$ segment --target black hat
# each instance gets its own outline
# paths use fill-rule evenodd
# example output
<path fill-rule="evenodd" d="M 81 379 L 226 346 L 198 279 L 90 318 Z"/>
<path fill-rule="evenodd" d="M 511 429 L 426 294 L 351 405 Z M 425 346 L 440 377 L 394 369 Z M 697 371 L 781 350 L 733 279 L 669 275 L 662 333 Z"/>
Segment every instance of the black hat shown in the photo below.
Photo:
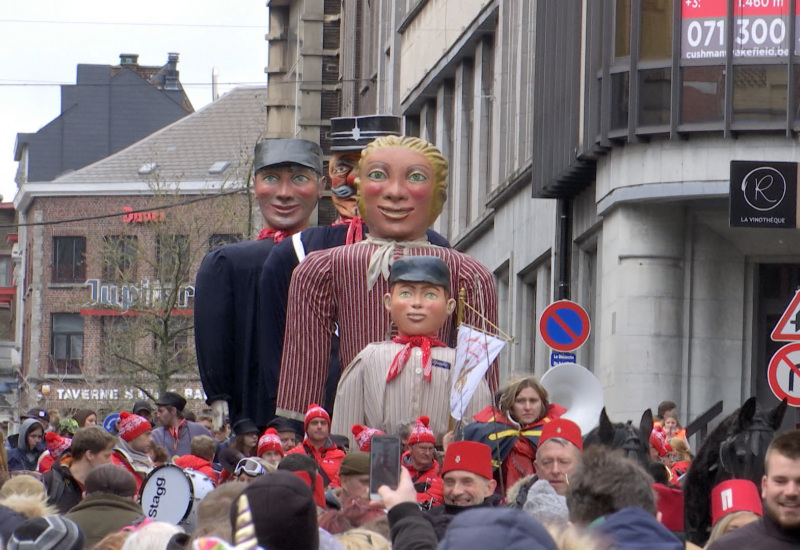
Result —
<path fill-rule="evenodd" d="M 175 407 L 178 411 L 182 412 L 186 404 L 186 400 L 180 395 L 176 393 L 172 392 L 164 392 L 155 403 L 158 406 Z"/>
<path fill-rule="evenodd" d="M 50 422 L 50 415 L 44 410 L 40 408 L 31 408 L 26 414 L 21 416 L 22 419 L 33 418 L 41 421 Z"/>
<path fill-rule="evenodd" d="M 233 431 L 236 436 L 253 433 L 257 434 L 261 432 L 260 431 L 252 420 L 248 418 L 242 418 L 234 423 L 233 427 Z"/>
<path fill-rule="evenodd" d="M 438 257 L 430 256 L 409 256 L 395 260 L 391 266 L 389 281 L 390 287 L 399 281 L 410 282 L 426 282 L 438 286 L 442 286 L 449 292 L 450 286 L 450 274 L 449 269 L 446 263 Z"/>
<path fill-rule="evenodd" d="M 323 154 L 319 144 L 303 139 L 267 139 L 258 142 L 255 148 L 254 159 L 254 173 L 266 167 L 275 165 L 292 163 L 301 165 L 311 169 L 321 175 L 323 171 Z"/>
<path fill-rule="evenodd" d="M 402 117 L 386 115 L 370 115 L 372 116 L 349 117 L 331 118 L 331 151 L 358 151 L 363 149 L 371 142 L 380 137 L 391 135 L 402 136 Z"/>
<path fill-rule="evenodd" d="M 247 527 L 252 528 L 255 532 L 259 546 L 273 550 L 317 550 L 319 546 L 319 533 L 317 521 L 317 507 L 310 488 L 303 482 L 299 476 L 291 472 L 279 470 L 268 475 L 260 476 L 248 484 L 231 507 L 231 524 L 233 528 L 233 544 L 241 543 L 249 534 Z M 252 526 L 247 524 L 248 511 L 252 521 Z M 241 514 L 241 521 L 237 530 L 237 519 Z"/>
<path fill-rule="evenodd" d="M 133 405 L 132 412 L 135 413 L 142 411 L 146 411 L 149 413 L 153 412 L 151 406 L 148 401 L 138 401 Z"/>
<path fill-rule="evenodd" d="M 279 432 L 293 431 L 297 434 L 302 434 L 304 430 L 302 422 L 278 416 L 272 419 L 267 425 L 268 428 L 275 428 Z"/>

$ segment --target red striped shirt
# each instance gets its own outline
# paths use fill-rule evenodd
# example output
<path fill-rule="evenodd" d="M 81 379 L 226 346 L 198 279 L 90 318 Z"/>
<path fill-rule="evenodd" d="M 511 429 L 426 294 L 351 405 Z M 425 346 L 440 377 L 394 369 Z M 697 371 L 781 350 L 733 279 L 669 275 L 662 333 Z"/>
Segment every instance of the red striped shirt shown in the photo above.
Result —
<path fill-rule="evenodd" d="M 370 343 L 388 340 L 392 337 L 391 319 L 382 302 L 383 295 L 389 291 L 388 282 L 381 277 L 373 289 L 367 290 L 367 268 L 370 257 L 379 246 L 366 242 L 311 252 L 293 273 L 289 294 L 284 347 L 277 401 L 278 413 L 301 418 L 309 403 L 322 403 L 332 335 L 339 326 L 341 365 L 349 365 L 359 352 Z M 497 299 L 493 275 L 488 269 L 473 258 L 456 250 L 440 247 L 408 248 L 399 243 L 393 257 L 420 255 L 436 256 L 447 262 L 451 275 L 451 295 L 457 298 L 460 288 L 466 289 L 466 301 L 492 323 L 497 324 Z M 454 345 L 454 314 L 440 330 L 438 337 L 450 345 Z M 476 328 L 490 329 L 477 315 L 466 309 L 464 322 Z M 495 391 L 498 384 L 498 368 L 496 360 L 487 373 L 490 390 Z"/>

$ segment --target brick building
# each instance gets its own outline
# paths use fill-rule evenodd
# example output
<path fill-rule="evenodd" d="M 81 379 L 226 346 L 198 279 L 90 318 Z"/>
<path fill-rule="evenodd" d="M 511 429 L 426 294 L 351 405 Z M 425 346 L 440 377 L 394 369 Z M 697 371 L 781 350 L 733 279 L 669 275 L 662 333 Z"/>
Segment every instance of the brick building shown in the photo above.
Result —
<path fill-rule="evenodd" d="M 15 204 L 20 216 L 20 246 L 24 248 L 21 314 L 23 325 L 21 369 L 23 405 L 37 403 L 64 410 L 86 406 L 103 411 L 126 406 L 140 397 L 139 388 L 158 391 L 158 381 L 145 371 L 157 364 L 191 367 L 168 374 L 168 389 L 179 391 L 199 407 L 203 397 L 197 377 L 192 330 L 194 276 L 203 256 L 214 246 L 250 237 L 260 229 L 250 194 L 240 191 L 250 183 L 253 145 L 263 136 L 265 125 L 265 87 L 243 87 L 232 91 L 196 113 L 182 119 L 110 157 L 49 182 L 28 182 L 21 185 Z M 144 325 L 169 325 L 160 332 Z"/>

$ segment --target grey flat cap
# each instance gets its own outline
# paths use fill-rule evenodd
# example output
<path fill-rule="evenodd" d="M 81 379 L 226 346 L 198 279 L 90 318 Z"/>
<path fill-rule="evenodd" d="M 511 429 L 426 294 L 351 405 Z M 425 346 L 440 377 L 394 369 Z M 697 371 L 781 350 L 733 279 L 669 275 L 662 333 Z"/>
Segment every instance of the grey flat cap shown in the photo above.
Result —
<path fill-rule="evenodd" d="M 254 173 L 268 166 L 291 163 L 298 164 L 309 168 L 321 175 L 323 171 L 323 154 L 319 144 L 303 139 L 265 139 L 256 144 L 254 156 Z"/>
<path fill-rule="evenodd" d="M 391 266 L 390 273 L 389 284 L 393 285 L 398 282 L 426 282 L 437 286 L 441 286 L 449 291 L 450 287 L 450 272 L 446 263 L 438 257 L 428 256 L 409 256 L 395 260 Z"/>

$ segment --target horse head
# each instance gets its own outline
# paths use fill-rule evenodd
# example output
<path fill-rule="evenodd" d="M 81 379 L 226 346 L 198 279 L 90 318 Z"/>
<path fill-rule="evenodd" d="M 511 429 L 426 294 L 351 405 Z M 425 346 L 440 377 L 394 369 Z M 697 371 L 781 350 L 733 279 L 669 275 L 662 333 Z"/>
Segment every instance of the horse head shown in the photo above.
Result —
<path fill-rule="evenodd" d="M 787 403 L 785 399 L 777 406 L 770 410 L 758 410 L 756 406 L 756 397 L 750 397 L 739 410 L 735 420 L 728 429 L 726 439 L 720 443 L 719 448 L 718 468 L 716 483 L 720 482 L 726 479 L 748 479 L 759 485 L 764 472 L 764 461 L 767 449 L 782 421 L 787 408 Z"/>
<path fill-rule="evenodd" d="M 625 456 L 645 467 L 649 465 L 649 439 L 653 423 L 652 411 L 648 408 L 642 415 L 638 428 L 634 426 L 631 419 L 624 423 L 613 423 L 609 418 L 604 407 L 599 415 L 599 426 L 584 437 L 584 445 L 601 444 L 612 448 L 621 449 Z"/>

